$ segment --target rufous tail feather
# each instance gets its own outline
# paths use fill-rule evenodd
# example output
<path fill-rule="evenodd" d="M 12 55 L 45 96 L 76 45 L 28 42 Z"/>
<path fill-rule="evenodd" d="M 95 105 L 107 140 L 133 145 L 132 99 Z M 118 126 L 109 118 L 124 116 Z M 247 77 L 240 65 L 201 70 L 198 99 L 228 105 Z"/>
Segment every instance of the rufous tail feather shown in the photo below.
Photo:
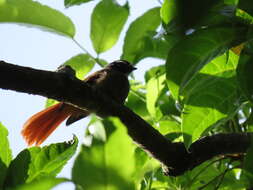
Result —
<path fill-rule="evenodd" d="M 33 144 L 37 146 L 44 142 L 49 135 L 71 114 L 67 109 L 64 109 L 63 103 L 60 103 L 53 105 L 42 111 L 37 113 L 27 120 L 23 127 L 22 134 L 29 146 Z"/>

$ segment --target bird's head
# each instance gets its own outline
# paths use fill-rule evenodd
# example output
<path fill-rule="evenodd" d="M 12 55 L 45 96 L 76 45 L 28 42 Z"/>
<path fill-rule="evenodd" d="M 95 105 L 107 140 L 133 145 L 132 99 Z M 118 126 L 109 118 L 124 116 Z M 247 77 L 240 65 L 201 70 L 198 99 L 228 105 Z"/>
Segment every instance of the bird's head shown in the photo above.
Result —
<path fill-rule="evenodd" d="M 136 68 L 131 64 L 127 61 L 123 60 L 118 60 L 116 61 L 115 61 L 106 66 L 107 68 L 112 69 L 119 72 L 123 72 L 122 73 L 127 75 L 131 73 L 132 71 L 138 69 Z"/>

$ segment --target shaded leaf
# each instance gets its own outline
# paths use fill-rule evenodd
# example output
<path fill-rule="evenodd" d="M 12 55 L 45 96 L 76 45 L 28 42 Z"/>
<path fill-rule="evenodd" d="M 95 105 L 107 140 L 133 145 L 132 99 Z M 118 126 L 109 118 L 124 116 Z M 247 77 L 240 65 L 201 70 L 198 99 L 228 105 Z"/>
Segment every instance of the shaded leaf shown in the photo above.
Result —
<path fill-rule="evenodd" d="M 52 31 L 57 33 L 66 35 L 70 37 L 74 37 L 75 33 L 75 29 L 74 25 L 70 19 L 66 16 L 60 12 L 47 6 L 41 4 L 37 2 L 30 0 L 3 0 L 0 4 L 0 22 L 6 23 L 6 22 L 10 23 L 25 24 L 31 26 L 36 26 L 48 31 Z"/>
<path fill-rule="evenodd" d="M 0 121 L 0 189 L 4 188 L 3 187 L 3 184 L 6 174 L 7 169 L 12 159 L 12 153 L 9 145 L 8 136 L 8 131 L 2 123 Z"/>
<path fill-rule="evenodd" d="M 237 94 L 237 88 L 235 75 L 235 71 L 238 61 L 238 57 L 231 52 L 227 61 L 227 55 L 225 54 L 212 61 L 211 63 L 207 64 L 193 80 L 189 83 L 189 87 L 184 92 L 185 97 L 184 104 L 185 102 L 184 108 L 182 114 L 182 130 L 184 137 L 184 142 L 187 148 L 191 143 L 197 140 L 205 132 L 215 126 L 221 125 L 226 120 L 231 118 L 235 113 L 239 107 L 238 102 L 239 98 Z"/>
<path fill-rule="evenodd" d="M 140 57 L 139 52 L 143 52 L 144 46 L 145 48 L 145 40 L 151 35 L 149 34 L 154 34 L 161 21 L 159 12 L 160 8 L 154 8 L 152 9 L 151 9 L 131 23 L 129 27 L 124 40 L 123 53 L 121 57 L 121 58 L 133 63 L 137 63 L 137 62 L 139 58 L 137 57 Z"/>
<path fill-rule="evenodd" d="M 195 32 L 191 35 L 186 36 L 185 39 L 180 40 L 169 52 L 166 64 L 167 79 L 167 83 L 171 93 L 176 100 L 194 76 L 204 65 L 208 63 L 217 56 L 224 52 L 229 46 L 233 40 L 235 34 L 232 28 L 213 28 L 211 29 L 205 29 Z"/>
<path fill-rule="evenodd" d="M 237 78 L 240 85 L 239 85 L 246 97 L 252 102 L 253 102 L 253 90 L 252 86 L 253 82 L 252 72 L 251 72 L 253 68 L 253 48 L 252 44 L 248 43 L 246 43 L 244 47 L 244 49 L 241 53 L 238 66 L 237 69 Z"/>
<path fill-rule="evenodd" d="M 236 13 L 237 18 L 240 18 L 243 23 L 249 24 L 249 25 L 253 23 L 253 16 L 252 16 L 246 12 L 240 9 L 238 9 L 237 8 Z"/>
<path fill-rule="evenodd" d="M 83 187 L 83 189 L 96 190 L 100 190 L 104 189 L 111 190 L 119 189 L 130 190 L 134 189 L 133 178 L 132 178 L 134 170 L 135 163 L 134 158 L 134 146 L 130 138 L 127 134 L 125 127 L 120 123 L 118 119 L 111 119 L 103 122 L 106 130 L 107 130 L 107 135 L 108 137 L 106 142 L 94 138 L 91 147 L 82 146 L 82 149 L 77 158 L 74 165 L 72 172 L 72 178 L 75 183 Z"/>
<path fill-rule="evenodd" d="M 104 52 L 112 47 L 117 41 L 124 25 L 128 17 L 129 13 L 128 3 L 124 6 L 121 6 L 116 3 L 116 1 L 110 0 L 104 0 L 99 3 L 96 6 L 93 11 L 91 19 L 91 26 L 90 37 L 92 41 L 94 49 L 98 54 Z"/>
<path fill-rule="evenodd" d="M 223 4 L 223 1 L 217 0 L 204 0 L 206 1 L 198 0 L 187 0 L 189 1 L 183 0 L 177 0 L 173 5 L 173 12 L 175 12 L 175 16 L 173 13 L 174 18 L 173 21 L 174 21 L 173 25 L 175 25 L 179 28 L 184 32 L 188 30 L 189 29 L 195 28 L 201 26 L 207 26 L 211 23 L 205 22 L 204 21 L 205 25 L 203 25 L 203 21 L 207 18 L 211 18 L 211 19 L 219 15 L 220 13 L 221 12 L 217 11 L 215 7 L 220 4 Z M 219 20 L 216 17 L 215 20 Z"/>
<path fill-rule="evenodd" d="M 72 67 L 76 72 L 76 77 L 82 80 L 83 80 L 85 75 L 92 70 L 92 69 L 95 64 L 95 60 L 92 58 L 87 54 L 79 54 L 71 58 L 64 63 L 64 65 L 68 65 Z"/>
<path fill-rule="evenodd" d="M 5 183 L 5 187 L 15 187 L 18 185 L 25 183 L 30 183 L 31 181 L 40 179 L 46 177 L 54 177 L 60 172 L 63 167 L 67 162 L 74 154 L 76 150 L 78 142 L 77 138 L 75 136 L 73 142 L 68 142 L 53 144 L 46 146 L 42 148 L 38 147 L 34 147 L 27 149 L 23 150 L 11 163 L 8 169 Z"/>
<path fill-rule="evenodd" d="M 63 178 L 43 178 L 39 180 L 35 180 L 29 183 L 23 184 L 17 187 L 9 189 L 10 190 L 50 190 L 57 185 L 63 183 L 63 182 L 67 182 L 70 180 Z"/>
<path fill-rule="evenodd" d="M 66 8 L 76 5 L 80 5 L 84 3 L 86 3 L 94 0 L 64 0 L 64 4 Z"/>
<path fill-rule="evenodd" d="M 252 163 L 253 155 L 253 139 L 251 136 L 251 141 L 250 139 L 251 144 L 247 151 L 247 153 L 244 160 L 243 165 L 243 169 L 242 173 L 241 178 L 243 178 L 247 180 L 247 185 L 248 187 L 252 187 L 253 185 L 253 167 Z"/>
<path fill-rule="evenodd" d="M 239 0 L 238 7 L 239 8 L 245 11 L 252 16 L 253 16 L 253 1 L 249 0 Z"/>
<path fill-rule="evenodd" d="M 146 95 L 145 91 L 143 93 L 143 91 L 145 88 L 146 87 L 142 85 L 137 83 L 131 83 L 131 89 L 128 95 L 125 105 L 131 109 L 134 109 L 136 114 L 140 115 L 144 120 L 148 120 L 150 119 L 150 115 L 147 110 L 146 103 Z"/>
<path fill-rule="evenodd" d="M 235 54 L 240 55 L 241 52 L 244 46 L 244 43 L 243 43 L 241 44 L 240 44 L 237 46 L 231 48 L 231 52 L 232 50 Z"/>

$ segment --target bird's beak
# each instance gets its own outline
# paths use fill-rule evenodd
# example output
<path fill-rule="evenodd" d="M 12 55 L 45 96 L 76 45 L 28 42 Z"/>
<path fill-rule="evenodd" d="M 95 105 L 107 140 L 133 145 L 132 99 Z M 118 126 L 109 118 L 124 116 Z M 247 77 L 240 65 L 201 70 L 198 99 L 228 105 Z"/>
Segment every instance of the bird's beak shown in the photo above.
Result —
<path fill-rule="evenodd" d="M 133 66 L 132 70 L 136 70 L 138 68 L 134 67 Z"/>

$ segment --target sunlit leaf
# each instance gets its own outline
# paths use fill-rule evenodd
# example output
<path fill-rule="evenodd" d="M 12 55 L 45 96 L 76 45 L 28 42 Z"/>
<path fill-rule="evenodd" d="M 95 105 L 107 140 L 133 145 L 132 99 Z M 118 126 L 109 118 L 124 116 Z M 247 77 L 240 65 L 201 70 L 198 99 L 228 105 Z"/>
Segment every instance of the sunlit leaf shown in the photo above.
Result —
<path fill-rule="evenodd" d="M 45 103 L 45 108 L 47 108 L 58 103 L 58 101 L 53 99 L 47 99 Z"/>
<path fill-rule="evenodd" d="M 2 123 L 0 121 L 0 172 L 0 189 L 2 189 L 3 184 L 6 174 L 7 169 L 12 159 L 12 153 L 9 144 L 8 135 L 8 131 Z"/>
<path fill-rule="evenodd" d="M 74 167 L 72 173 L 72 178 L 75 183 L 81 185 L 84 189 L 95 190 L 114 190 L 119 189 L 130 190 L 134 189 L 134 183 L 133 175 L 135 163 L 134 158 L 134 146 L 131 139 L 127 134 L 125 127 L 116 119 L 111 119 L 104 122 L 105 128 L 107 132 L 107 141 L 105 142 L 94 138 L 91 147 L 82 146 L 82 149 L 75 162 Z"/>
<path fill-rule="evenodd" d="M 75 136 L 73 142 L 68 142 L 53 144 L 46 146 L 42 148 L 38 147 L 34 147 L 27 149 L 23 150 L 11 163 L 8 169 L 5 183 L 5 187 L 14 187 L 21 184 L 25 183 L 29 183 L 34 180 L 38 180 L 45 177 L 54 177 L 60 172 L 63 167 L 67 162 L 74 154 L 76 150 L 78 142 L 77 138 Z"/>
<path fill-rule="evenodd" d="M 166 41 L 165 39 L 154 36 L 154 34 L 150 33 L 144 38 L 143 39 L 143 43 L 141 48 L 136 51 L 134 63 L 136 63 L 145 58 L 148 57 L 160 58 L 161 59 L 166 60 L 167 56 L 167 54 L 169 51 L 177 41 L 178 38 L 173 36 L 167 36 L 167 37 Z"/>
<path fill-rule="evenodd" d="M 236 65 L 237 67 L 238 57 L 234 54 L 230 52 L 229 59 L 227 59 L 228 54 L 224 54 L 205 66 L 195 78 L 189 83 L 189 87 L 184 92 L 185 97 L 184 103 L 185 103 L 183 112 L 182 113 L 182 130 L 184 137 L 184 142 L 187 148 L 191 143 L 197 140 L 204 132 L 212 127 L 217 126 L 221 124 L 227 119 L 231 118 L 238 108 L 237 102 L 239 98 L 237 95 L 237 89 L 235 73 Z"/>
<path fill-rule="evenodd" d="M 176 9 L 176 5 L 175 1 L 169 0 L 164 0 L 163 4 L 161 8 L 160 13 L 162 19 L 165 24 L 167 24 L 174 18 Z"/>
<path fill-rule="evenodd" d="M 0 23 L 8 23 L 25 24 L 31 26 L 35 26 L 41 28 L 45 30 L 54 32 L 66 35 L 70 37 L 74 37 L 75 33 L 75 29 L 74 25 L 70 19 L 66 16 L 60 12 L 47 6 L 41 4 L 37 2 L 30 0 L 2 0 L 0 3 Z"/>
<path fill-rule="evenodd" d="M 90 37 L 92 41 L 94 49 L 98 54 L 103 52 L 111 48 L 117 41 L 124 25 L 127 19 L 129 14 L 129 10 L 128 5 L 122 6 L 118 5 L 116 1 L 110 0 L 104 0 L 99 3 L 96 6 L 93 11 L 91 19 L 91 26 Z"/>
<path fill-rule="evenodd" d="M 78 5 L 82 5 L 80 4 L 86 3 L 94 0 L 64 0 L 64 4 L 66 8 L 67 6 L 67 8 L 71 6 Z"/>
<path fill-rule="evenodd" d="M 95 64 L 95 60 L 92 58 L 87 54 L 79 54 L 71 58 L 64 63 L 64 65 L 68 65 L 72 67 L 76 72 L 76 77 L 82 80 L 83 80 L 85 75 L 92 70 L 92 69 Z"/>
<path fill-rule="evenodd" d="M 158 77 L 154 77 L 150 79 L 147 83 L 147 91 L 146 96 L 147 104 L 147 108 L 150 114 L 155 118 L 157 117 L 158 119 L 161 117 L 161 113 L 158 108 L 157 110 L 156 103 L 156 102 L 160 94 L 165 86 L 165 74 L 162 75 Z"/>
<path fill-rule="evenodd" d="M 145 43 L 146 38 L 150 36 L 150 34 L 154 34 L 161 21 L 159 12 L 160 8 L 153 8 L 148 11 L 133 22 L 131 24 L 126 34 L 124 41 L 123 52 L 123 56 L 122 54 L 121 58 L 129 61 L 130 62 L 135 63 L 138 61 L 138 57 L 140 57 L 139 52 L 141 52 L 146 53 L 143 51 L 146 41 Z"/>
<path fill-rule="evenodd" d="M 235 34 L 232 28 L 214 28 L 212 29 L 207 29 L 201 30 L 196 32 L 191 35 L 186 36 L 185 39 L 180 40 L 170 51 L 166 63 L 167 81 L 170 91 L 175 99 L 179 98 L 180 93 L 187 85 L 196 74 L 204 65 L 208 63 L 217 56 L 224 52 L 229 46 L 233 39 Z"/>

